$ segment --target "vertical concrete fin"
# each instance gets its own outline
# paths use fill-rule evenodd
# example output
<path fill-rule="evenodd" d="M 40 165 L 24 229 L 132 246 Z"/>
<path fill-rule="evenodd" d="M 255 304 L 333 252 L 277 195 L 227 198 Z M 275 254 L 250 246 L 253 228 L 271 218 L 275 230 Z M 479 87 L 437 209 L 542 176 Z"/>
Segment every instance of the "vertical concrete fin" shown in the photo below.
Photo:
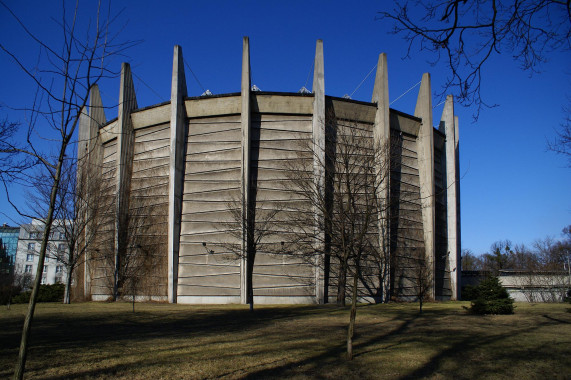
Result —
<path fill-rule="evenodd" d="M 84 169 L 89 163 L 88 149 L 89 145 L 89 127 L 90 125 L 89 116 L 87 112 L 87 107 L 84 106 L 81 110 L 78 126 L 77 162 L 76 183 L 81 183 L 81 178 L 85 176 Z M 86 251 L 86 257 L 83 268 L 77 268 L 79 269 L 83 269 L 83 278 L 80 279 L 83 284 L 84 297 L 88 300 L 88 285 L 89 281 L 88 270 L 88 256 Z M 86 218 L 79 224 L 87 222 L 88 215 L 78 215 L 78 218 Z M 79 239 L 78 244 L 84 244 L 85 239 Z M 85 238 L 87 231 L 83 231 L 83 238 Z"/>
<path fill-rule="evenodd" d="M 382 280 L 382 302 L 387 302 L 389 297 L 390 287 L 390 262 L 389 225 L 388 220 L 389 216 L 390 160 L 390 113 L 389 102 L 387 58 L 385 52 L 379 55 L 372 98 L 372 102 L 377 104 L 374 128 L 373 132 L 375 149 L 377 152 L 377 187 L 378 196 L 381 201 L 381 206 L 379 212 L 379 243 L 383 257 L 381 272 Z"/>
<path fill-rule="evenodd" d="M 454 103 L 452 95 L 448 95 L 446 100 L 441 119 L 441 127 L 446 136 L 445 149 L 445 156 L 446 174 L 445 179 L 447 220 L 447 251 L 450 274 L 451 298 L 457 300 L 458 289 L 459 285 L 457 275 L 459 270 L 458 265 L 459 265 L 457 247 L 457 239 L 456 180 L 456 163 L 455 146 L 456 144 L 454 120 Z"/>
<path fill-rule="evenodd" d="M 86 105 L 81 110 L 79 119 L 78 132 L 78 147 L 77 156 L 78 162 L 86 158 L 89 148 L 90 121 Z"/>
<path fill-rule="evenodd" d="M 320 38 L 316 43 L 312 91 L 314 94 L 313 108 L 312 127 L 314 158 L 313 167 L 315 184 L 319 194 L 324 192 L 325 186 L 325 102 L 324 75 L 324 65 L 323 42 Z M 323 258 L 316 256 L 315 275 L 315 295 L 317 303 L 324 303 L 324 275 L 321 263 Z M 324 218 L 317 206 L 314 211 L 316 218 Z M 323 248 L 319 247 L 316 252 L 324 252 Z M 317 240 L 324 243 L 325 239 L 321 238 Z"/>
<path fill-rule="evenodd" d="M 425 249 L 426 257 L 431 266 L 432 278 L 431 296 L 435 297 L 435 204 L 434 191 L 435 187 L 434 182 L 434 146 L 433 127 L 431 87 L 430 74 L 426 73 L 423 75 L 415 109 L 414 115 L 422 119 L 422 121 L 417 140 L 420 191 L 422 211 Z"/>
<path fill-rule="evenodd" d="M 461 299 L 461 278 L 462 274 L 461 269 L 461 254 L 462 250 L 461 239 L 461 208 L 460 185 L 461 180 L 460 177 L 459 142 L 459 124 L 458 117 L 454 115 L 454 126 L 455 148 L 454 152 L 455 156 L 455 178 L 456 200 L 456 249 L 457 255 L 456 257 L 457 267 L 455 275 L 457 283 L 457 300 Z"/>
<path fill-rule="evenodd" d="M 173 66 L 171 86 L 170 144 L 169 171 L 168 228 L 168 288 L 167 293 L 169 303 L 177 303 L 178 271 L 178 266 L 180 242 L 182 199 L 184 179 L 184 162 L 187 125 L 187 118 L 184 100 L 187 94 L 187 89 L 184 68 L 184 61 L 181 47 L 175 44 L 173 56 Z"/>
<path fill-rule="evenodd" d="M 242 70 L 241 85 L 241 132 L 242 140 L 241 144 L 242 148 L 241 165 L 241 191 L 242 213 L 242 259 L 240 265 L 240 290 L 241 303 L 247 303 L 247 268 L 246 255 L 248 247 L 247 236 L 248 221 L 250 217 L 250 154 L 251 126 L 250 103 L 251 80 L 250 67 L 250 59 L 249 38 L 244 36 L 243 41 Z"/>
<path fill-rule="evenodd" d="M 103 153 L 103 149 L 102 142 L 99 136 L 99 128 L 106 123 L 105 113 L 98 86 L 94 85 L 90 90 L 89 107 L 89 115 L 86 120 L 87 124 L 86 136 L 88 140 L 83 144 L 78 144 L 86 149 L 84 160 L 78 154 L 78 175 L 80 170 L 88 170 L 86 189 L 89 193 L 100 190 L 96 184 L 94 189 L 90 181 L 101 181 Z M 91 280 L 89 268 L 89 253 L 88 249 L 85 253 L 83 280 L 84 282 L 84 295 L 87 300 L 91 294 L 90 285 L 91 287 Z M 87 220 L 85 232 L 85 239 L 90 241 L 93 234 L 89 229 L 94 228 L 91 224 L 93 218 L 91 215 L 86 215 Z M 88 214 L 93 207 L 88 207 Z M 85 199 L 89 200 L 93 198 L 89 196 Z M 80 140 L 82 134 L 80 132 Z"/>
<path fill-rule="evenodd" d="M 129 199 L 132 169 L 134 142 L 134 131 L 130 116 L 132 111 L 137 109 L 137 104 L 134 86 L 130 66 L 128 63 L 123 63 L 121 71 L 121 79 L 118 110 L 117 131 L 116 193 L 116 218 L 115 222 L 116 226 L 115 237 L 115 263 L 114 298 L 117 294 L 116 287 L 121 255 L 126 251 L 127 226 L 127 217 L 129 205 Z"/>

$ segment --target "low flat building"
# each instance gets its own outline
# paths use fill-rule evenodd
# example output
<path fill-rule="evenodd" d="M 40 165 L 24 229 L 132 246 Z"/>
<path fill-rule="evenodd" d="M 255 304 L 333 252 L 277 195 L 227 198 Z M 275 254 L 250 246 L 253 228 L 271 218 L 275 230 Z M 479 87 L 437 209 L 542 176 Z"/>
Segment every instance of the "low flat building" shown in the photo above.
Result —
<path fill-rule="evenodd" d="M 516 301 L 521 302 L 563 302 L 567 292 L 571 287 L 571 273 L 564 271 L 535 271 L 513 270 L 501 270 L 498 277 L 502 286 L 506 288 L 511 297 Z"/>

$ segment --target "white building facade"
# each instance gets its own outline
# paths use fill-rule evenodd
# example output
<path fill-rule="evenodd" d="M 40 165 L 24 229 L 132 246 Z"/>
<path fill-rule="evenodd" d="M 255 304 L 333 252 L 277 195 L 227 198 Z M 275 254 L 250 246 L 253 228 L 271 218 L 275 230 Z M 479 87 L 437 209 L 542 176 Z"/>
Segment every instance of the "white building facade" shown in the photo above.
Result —
<path fill-rule="evenodd" d="M 15 274 L 22 276 L 28 276 L 33 279 L 36 273 L 39 260 L 39 255 L 43 236 L 44 224 L 41 220 L 35 219 L 29 224 L 25 224 L 21 226 L 16 255 L 15 266 Z M 60 256 L 68 250 L 64 229 L 60 227 L 61 223 L 55 223 L 50 234 L 48 250 L 47 250 L 43 268 L 41 284 L 48 284 L 65 283 L 67 270 L 65 265 L 57 259 L 58 254 Z"/>

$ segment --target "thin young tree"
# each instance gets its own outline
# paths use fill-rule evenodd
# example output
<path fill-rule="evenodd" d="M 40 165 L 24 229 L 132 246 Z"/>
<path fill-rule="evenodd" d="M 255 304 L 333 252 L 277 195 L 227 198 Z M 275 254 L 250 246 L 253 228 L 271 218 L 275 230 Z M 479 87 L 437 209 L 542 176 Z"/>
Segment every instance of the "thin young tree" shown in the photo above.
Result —
<path fill-rule="evenodd" d="M 389 180 L 391 164 L 389 141 L 379 144 L 374 142 L 372 131 L 361 125 L 329 116 L 326 121 L 325 153 L 309 141 L 302 150 L 309 151 L 313 161 L 318 163 L 325 175 L 325 189 L 321 188 L 309 172 L 307 154 L 297 161 L 298 167 L 293 166 L 288 170 L 290 182 L 288 190 L 294 192 L 302 200 L 284 225 L 288 228 L 288 252 L 305 257 L 308 261 L 322 264 L 329 262 L 332 275 L 337 276 L 337 303 L 344 306 L 346 294 L 351 296 L 351 306 L 347 336 L 347 356 L 350 361 L 353 357 L 353 342 L 358 298 L 365 296 L 375 298 L 386 291 L 382 287 L 386 282 L 380 269 L 388 263 L 388 236 L 381 236 L 380 222 L 389 223 L 380 219 L 389 215 L 389 197 L 383 192 Z M 359 282 L 367 292 L 363 294 L 360 290 Z M 321 260 L 315 260 L 316 255 Z"/>
<path fill-rule="evenodd" d="M 432 265 L 431 260 L 427 258 L 423 250 L 413 249 L 413 254 L 409 259 L 410 262 L 413 286 L 415 296 L 419 303 L 419 314 L 423 314 L 423 306 L 425 301 L 430 298 L 433 279 Z"/>
<path fill-rule="evenodd" d="M 111 20 L 100 2 L 98 2 L 94 21 L 90 23 L 79 20 L 79 3 L 76 3 L 71 13 L 67 13 L 66 3 L 62 4 L 62 16 L 58 26 L 62 31 L 61 46 L 52 46 L 31 30 L 3 1 L 0 5 L 12 16 L 24 33 L 40 51 L 40 58 L 35 67 L 16 55 L 4 42 L 0 43 L 0 50 L 35 83 L 37 89 L 32 106 L 26 107 L 29 114 L 25 142 L 22 146 L 12 145 L 9 152 L 31 157 L 49 177 L 50 193 L 39 257 L 39 262 L 28 309 L 23 328 L 18 361 L 15 371 L 14 379 L 23 379 L 27 354 L 28 342 L 44 263 L 55 216 L 63 170 L 71 149 L 82 111 L 87 104 L 90 91 L 103 77 L 115 76 L 106 66 L 110 56 L 120 53 L 131 45 L 130 43 L 117 43 L 114 35 L 110 33 Z M 81 30 L 83 25 L 88 25 L 87 30 Z"/>

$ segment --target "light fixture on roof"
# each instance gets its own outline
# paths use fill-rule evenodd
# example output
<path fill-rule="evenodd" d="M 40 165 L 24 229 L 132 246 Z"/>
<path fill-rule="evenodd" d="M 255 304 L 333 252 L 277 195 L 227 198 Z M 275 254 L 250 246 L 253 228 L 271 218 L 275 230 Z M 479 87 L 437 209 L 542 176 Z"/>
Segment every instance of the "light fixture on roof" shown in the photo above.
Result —
<path fill-rule="evenodd" d="M 208 89 L 202 93 L 201 96 L 211 96 L 214 94 Z"/>
<path fill-rule="evenodd" d="M 261 92 L 261 89 L 254 84 L 253 86 L 252 84 L 251 91 L 254 92 Z"/>
<path fill-rule="evenodd" d="M 298 93 L 303 94 L 309 94 L 311 93 L 304 85 L 298 92 Z"/>
<path fill-rule="evenodd" d="M 350 95 L 346 94 L 341 98 L 347 99 L 351 99 Z"/>

